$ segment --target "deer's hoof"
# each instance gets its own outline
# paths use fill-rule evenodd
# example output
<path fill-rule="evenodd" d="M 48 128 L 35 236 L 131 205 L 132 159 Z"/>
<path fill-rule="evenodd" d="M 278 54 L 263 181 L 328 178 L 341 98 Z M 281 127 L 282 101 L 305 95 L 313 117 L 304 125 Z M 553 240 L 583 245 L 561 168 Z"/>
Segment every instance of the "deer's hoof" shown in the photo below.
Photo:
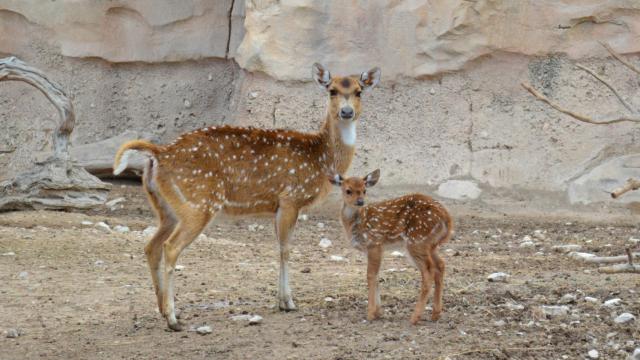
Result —
<path fill-rule="evenodd" d="M 292 311 L 296 311 L 297 309 L 296 305 L 295 304 L 292 299 L 286 299 L 288 300 L 280 299 L 279 302 L 279 308 L 281 311 L 285 311 L 287 312 Z"/>
<path fill-rule="evenodd" d="M 183 331 L 183 325 L 179 322 L 175 321 L 177 322 L 173 323 L 168 322 L 168 328 L 173 331 L 178 332 Z"/>

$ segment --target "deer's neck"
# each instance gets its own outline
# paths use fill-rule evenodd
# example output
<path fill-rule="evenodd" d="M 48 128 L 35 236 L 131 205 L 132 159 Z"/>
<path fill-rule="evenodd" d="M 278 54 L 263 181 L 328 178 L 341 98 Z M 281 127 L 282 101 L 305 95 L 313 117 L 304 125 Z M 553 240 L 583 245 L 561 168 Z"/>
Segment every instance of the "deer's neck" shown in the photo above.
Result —
<path fill-rule="evenodd" d="M 356 121 L 351 121 L 347 123 L 338 119 L 333 119 L 328 113 L 320 133 L 323 141 L 327 146 L 325 150 L 327 154 L 328 166 L 340 174 L 345 174 L 350 166 L 355 152 L 356 130 Z"/>
<path fill-rule="evenodd" d="M 362 215 L 361 213 L 362 209 L 350 206 L 345 203 L 343 206 L 341 214 L 341 219 L 345 229 L 349 234 L 353 232 L 355 226 L 356 226 L 360 223 Z"/>

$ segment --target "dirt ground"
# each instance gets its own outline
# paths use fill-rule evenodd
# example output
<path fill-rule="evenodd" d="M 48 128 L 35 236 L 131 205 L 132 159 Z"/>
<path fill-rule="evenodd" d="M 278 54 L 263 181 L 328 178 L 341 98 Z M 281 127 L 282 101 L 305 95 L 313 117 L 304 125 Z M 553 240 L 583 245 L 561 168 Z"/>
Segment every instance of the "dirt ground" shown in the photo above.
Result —
<path fill-rule="evenodd" d="M 275 308 L 278 255 L 270 219 L 228 219 L 215 222 L 183 254 L 178 263 L 184 267 L 176 277 L 177 306 L 188 331 L 169 332 L 157 309 L 143 250 L 146 237 L 141 231 L 155 222 L 138 186 L 115 186 L 112 197 L 127 197 L 116 209 L 78 213 L 37 211 L 0 214 L 0 313 L 0 330 L 18 329 L 21 335 L 16 338 L 0 337 L 1 359 L 66 358 L 128 359 L 133 358 L 298 359 L 568 359 L 585 359 L 589 350 L 596 349 L 602 359 L 623 359 L 640 345 L 640 319 L 626 324 L 614 324 L 614 317 L 626 311 L 640 318 L 640 277 L 630 274 L 601 275 L 596 266 L 579 262 L 551 249 L 556 244 L 580 244 L 583 251 L 601 254 L 619 254 L 640 235 L 640 229 L 631 221 L 604 222 L 551 218 L 457 216 L 457 236 L 441 250 L 447 264 L 443 317 L 437 322 L 428 321 L 430 310 L 418 326 L 411 326 L 408 321 L 418 293 L 418 272 L 403 258 L 386 254 L 381 280 L 384 319 L 366 323 L 366 259 L 345 241 L 336 217 L 314 212 L 297 227 L 291 253 L 291 284 L 298 311 L 286 313 Z M 565 294 L 575 295 L 575 300 L 568 300 L 569 314 L 549 318 L 540 311 L 540 305 L 557 305 Z M 132 230 L 126 233 L 107 232 L 81 222 L 126 225 Z M 251 326 L 247 322 L 230 319 L 237 314 L 261 314 L 263 323 Z M 500 271 L 511 275 L 506 283 L 487 282 L 487 275 Z M 201 325 L 210 325 L 213 333 L 202 336 L 192 330 Z M 611 308 L 602 306 L 605 299 L 620 298 L 622 303 Z M 317 245 L 324 236 L 334 243 L 326 250 Z M 342 255 L 347 261 L 331 261 L 331 255 Z M 585 301 L 585 297 L 598 298 L 597 302 Z"/>

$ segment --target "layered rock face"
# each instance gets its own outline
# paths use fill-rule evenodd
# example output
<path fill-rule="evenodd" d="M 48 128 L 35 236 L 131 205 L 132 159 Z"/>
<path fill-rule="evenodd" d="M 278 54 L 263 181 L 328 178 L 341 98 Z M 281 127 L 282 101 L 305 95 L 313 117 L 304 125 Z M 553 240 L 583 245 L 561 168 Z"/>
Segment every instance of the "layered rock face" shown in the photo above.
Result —
<path fill-rule="evenodd" d="M 577 123 L 536 101 L 519 86 L 525 80 L 565 106 L 598 118 L 626 112 L 606 88 L 573 65 L 583 63 L 611 81 L 634 107 L 639 109 L 638 77 L 609 56 L 597 41 L 606 42 L 634 62 L 640 47 L 640 2 L 632 0 L 605 1 L 589 0 L 460 0 L 370 1 L 254 0 L 178 1 L 0 0 L 0 55 L 15 55 L 45 71 L 73 96 L 78 119 L 73 141 L 82 164 L 90 164 L 93 156 L 85 150 L 102 148 L 90 145 L 132 132 L 165 143 L 181 133 L 204 125 L 221 123 L 316 130 L 322 121 L 326 94 L 310 81 L 310 65 L 319 60 L 336 74 L 358 73 L 379 65 L 384 76 L 381 85 L 363 97 L 364 111 L 358 131 L 358 150 L 352 173 L 382 168 L 382 185 L 419 188 L 466 201 L 561 199 L 568 203 L 607 201 L 605 192 L 632 176 L 640 176 L 640 168 L 628 157 L 637 152 L 638 125 L 624 124 L 604 127 Z M 40 94 L 22 84 L 0 85 L 0 178 L 25 167 L 51 150 L 48 137 L 57 116 Z M 622 201 L 639 201 L 640 195 L 623 196 Z M 94 157 L 105 164 L 105 153 Z"/>

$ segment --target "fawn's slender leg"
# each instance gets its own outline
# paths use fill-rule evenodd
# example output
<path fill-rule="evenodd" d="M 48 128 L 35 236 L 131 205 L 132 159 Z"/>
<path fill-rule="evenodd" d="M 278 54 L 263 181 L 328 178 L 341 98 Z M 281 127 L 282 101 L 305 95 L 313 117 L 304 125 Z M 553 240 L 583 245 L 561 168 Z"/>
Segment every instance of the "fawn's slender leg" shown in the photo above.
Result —
<path fill-rule="evenodd" d="M 276 214 L 275 223 L 276 236 L 279 242 L 280 258 L 280 263 L 278 287 L 278 305 L 281 310 L 290 311 L 295 310 L 296 306 L 292 299 L 291 289 L 289 283 L 289 271 L 288 267 L 289 253 L 289 241 L 297 221 L 298 213 L 298 209 L 294 206 L 285 202 L 281 202 Z"/>
<path fill-rule="evenodd" d="M 203 213 L 195 210 L 185 211 L 183 206 L 182 211 L 179 215 L 180 221 L 169 238 L 164 244 L 163 248 L 164 254 L 164 283 L 165 285 L 163 301 L 165 310 L 163 314 L 166 317 L 169 328 L 175 331 L 181 331 L 182 329 L 176 318 L 174 300 L 175 295 L 174 286 L 174 273 L 177 260 L 182 251 L 201 233 L 211 219 L 211 215 L 207 212 Z"/>
<path fill-rule="evenodd" d="M 424 255 L 426 256 L 418 258 L 414 258 L 414 260 L 419 269 L 421 273 L 421 279 L 422 281 L 420 294 L 413 314 L 410 321 L 412 325 L 416 325 L 421 318 L 425 308 L 431 288 L 432 284 L 432 273 L 434 265 L 431 257 L 427 254 Z"/>
<path fill-rule="evenodd" d="M 162 245 L 172 233 L 177 223 L 175 216 L 167 204 L 162 198 L 152 177 L 154 174 L 154 162 L 147 163 L 147 168 L 143 176 L 143 185 L 153 209 L 156 213 L 160 223 L 157 231 L 144 247 L 144 251 L 146 256 L 152 279 L 157 299 L 158 308 L 161 314 L 164 314 L 163 297 L 164 288 L 163 279 L 163 273 L 160 265 L 162 258 Z"/>
<path fill-rule="evenodd" d="M 382 251 L 382 247 L 378 246 L 376 247 L 372 247 L 368 249 L 367 254 L 368 261 L 367 268 L 368 300 L 367 319 L 370 321 L 379 318 L 381 314 L 379 298 L 378 279 L 378 275 L 381 265 Z"/>
<path fill-rule="evenodd" d="M 440 317 L 442 310 L 442 297 L 444 281 L 445 265 L 445 261 L 438 255 L 437 248 L 432 250 L 431 254 L 434 264 L 434 277 L 435 287 L 433 303 L 433 309 L 431 319 L 436 322 Z"/>

